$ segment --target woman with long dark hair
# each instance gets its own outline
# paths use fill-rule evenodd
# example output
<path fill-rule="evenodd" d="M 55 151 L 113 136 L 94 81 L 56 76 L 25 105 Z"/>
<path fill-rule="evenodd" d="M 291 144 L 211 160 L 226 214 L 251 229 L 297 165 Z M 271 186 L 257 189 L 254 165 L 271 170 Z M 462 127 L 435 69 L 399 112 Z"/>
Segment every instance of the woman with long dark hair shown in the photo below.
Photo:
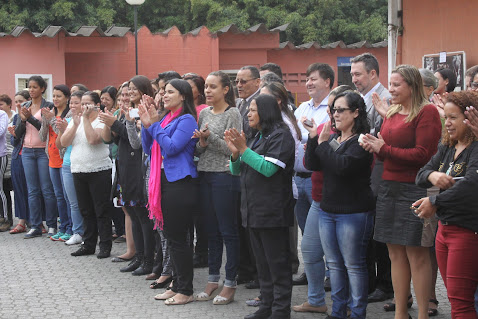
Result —
<path fill-rule="evenodd" d="M 40 76 L 31 76 L 28 81 L 29 92 L 32 100 L 22 105 L 21 112 L 15 124 L 15 134 L 17 138 L 21 139 L 23 144 L 22 155 L 22 161 L 25 172 L 28 190 L 28 200 L 30 212 L 30 218 L 32 227 L 29 232 L 25 235 L 25 238 L 34 238 L 42 235 L 42 196 L 46 214 L 46 221 L 48 228 L 48 236 L 52 236 L 56 234 L 58 212 L 56 199 L 49 173 L 48 164 L 49 160 L 45 150 L 46 146 L 46 142 L 40 140 L 39 135 L 39 131 L 42 125 L 41 118 L 41 109 L 45 108 L 50 109 L 54 106 L 52 103 L 45 100 L 42 96 L 47 87 L 46 81 Z"/>
<path fill-rule="evenodd" d="M 118 155 L 116 175 L 114 179 L 113 188 L 112 192 L 117 196 L 119 202 L 126 210 L 132 221 L 133 234 L 136 252 L 134 260 L 126 267 L 121 270 L 131 272 L 133 276 L 144 275 L 151 273 L 153 265 L 154 253 L 154 242 L 153 227 L 146 207 L 147 199 L 143 186 L 144 182 L 143 171 L 142 153 L 142 148 L 133 148 L 129 139 L 125 121 L 125 116 L 120 116 L 119 120 L 109 112 L 99 113 L 99 120 L 105 124 L 102 135 L 104 141 L 108 142 L 112 140 L 118 147 Z M 137 106 L 139 101 L 136 96 L 136 92 L 141 97 L 145 94 L 152 98 L 153 90 L 149 79 L 143 76 L 139 75 L 132 78 L 129 82 L 129 89 L 133 92 L 131 101 Z"/>
<path fill-rule="evenodd" d="M 364 150 L 358 143 L 359 135 L 369 132 L 370 128 L 368 123 L 365 103 L 363 99 L 357 92 L 347 91 L 337 95 L 329 109 L 332 116 L 331 122 L 325 124 L 319 136 L 315 122 L 312 127 L 303 124 L 309 132 L 305 158 L 305 164 L 308 169 L 323 171 L 323 192 L 318 217 L 320 240 L 330 271 L 333 304 L 332 313 L 333 318 L 346 318 L 348 296 L 349 287 L 352 300 L 350 307 L 353 318 L 366 318 L 368 287 L 366 257 L 367 245 L 372 233 L 374 200 L 370 184 L 371 166 L 373 159 L 373 155 Z M 330 134 L 331 127 L 334 127 L 336 134 Z"/>
<path fill-rule="evenodd" d="M 237 285 L 236 280 L 237 269 L 239 262 L 239 241 L 237 219 L 238 207 L 240 196 L 239 178 L 231 174 L 227 166 L 231 153 L 224 139 L 224 131 L 234 128 L 239 131 L 242 129 L 242 116 L 235 106 L 234 95 L 228 74 L 219 71 L 208 74 L 204 92 L 207 103 L 211 105 L 201 111 L 198 124 L 199 128 L 192 136 L 200 139 L 195 148 L 199 157 L 198 169 L 201 182 L 200 194 L 202 211 L 205 215 L 205 222 L 207 226 L 208 240 L 208 250 L 209 272 L 208 283 L 204 291 L 196 296 L 197 301 L 206 301 L 213 298 L 213 292 L 219 287 L 220 273 L 224 244 L 226 248 L 226 278 L 223 289 L 214 299 L 213 303 L 223 305 L 230 303 L 234 300 L 235 289 Z"/>
<path fill-rule="evenodd" d="M 233 174 L 241 174 L 241 209 L 243 226 L 249 228 L 252 248 L 255 256 L 262 301 L 257 311 L 244 318 L 289 318 L 292 287 L 292 274 L 290 258 L 289 235 L 289 227 L 293 225 L 293 213 L 294 201 L 292 191 L 292 180 L 295 157 L 295 143 L 287 125 L 283 122 L 281 113 L 276 99 L 272 96 L 263 94 L 252 100 L 249 107 L 248 120 L 250 127 L 255 129 L 259 132 L 247 141 L 244 133 L 232 128 L 225 132 L 225 139 L 232 154 L 230 162 L 230 169 Z"/>
<path fill-rule="evenodd" d="M 53 100 L 54 108 L 50 110 L 46 108 L 42 109 L 42 125 L 39 132 L 41 140 L 46 142 L 48 149 L 50 178 L 52 182 L 56 198 L 60 220 L 61 221 L 58 232 L 49 238 L 54 241 L 62 241 L 66 242 L 73 235 L 72 231 L 71 212 L 67 197 L 65 195 L 62 174 L 63 157 L 65 149 L 58 149 L 56 145 L 56 140 L 59 132 L 56 123 L 57 119 L 71 116 L 69 106 L 70 91 L 67 85 L 56 85 L 53 89 Z"/>
<path fill-rule="evenodd" d="M 141 134 L 144 152 L 151 154 L 151 166 L 149 182 L 149 198 L 148 202 L 150 213 L 155 219 L 156 227 L 163 228 L 170 250 L 173 267 L 173 280 L 171 289 L 154 297 L 160 300 L 165 300 L 165 305 L 175 305 L 184 304 L 194 301 L 193 290 L 193 255 L 192 248 L 189 243 L 189 230 L 193 222 L 193 213 L 199 200 L 198 195 L 197 173 L 194 161 L 194 150 L 197 139 L 191 137 L 198 127 L 196 120 L 197 116 L 191 87 L 187 81 L 173 79 L 166 85 L 164 99 L 164 111 L 159 114 L 153 104 L 139 106 L 139 113 L 143 128 Z"/>

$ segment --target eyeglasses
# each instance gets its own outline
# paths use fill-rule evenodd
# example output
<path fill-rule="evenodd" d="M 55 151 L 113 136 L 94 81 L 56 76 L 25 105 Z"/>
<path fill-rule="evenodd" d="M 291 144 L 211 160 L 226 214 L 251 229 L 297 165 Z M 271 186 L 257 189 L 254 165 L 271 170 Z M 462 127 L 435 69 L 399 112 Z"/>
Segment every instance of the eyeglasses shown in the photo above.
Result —
<path fill-rule="evenodd" d="M 333 115 L 336 111 L 339 115 L 340 114 L 346 111 L 347 110 L 352 110 L 349 108 L 332 108 L 332 113 Z"/>
<path fill-rule="evenodd" d="M 478 82 L 471 82 L 470 85 L 470 87 L 474 89 L 478 88 Z"/>
<path fill-rule="evenodd" d="M 248 82 L 252 80 L 258 79 L 256 78 L 252 78 L 250 79 L 246 79 L 248 80 L 241 79 L 237 80 L 237 79 L 234 81 L 236 85 L 240 83 L 241 85 L 245 85 Z"/>

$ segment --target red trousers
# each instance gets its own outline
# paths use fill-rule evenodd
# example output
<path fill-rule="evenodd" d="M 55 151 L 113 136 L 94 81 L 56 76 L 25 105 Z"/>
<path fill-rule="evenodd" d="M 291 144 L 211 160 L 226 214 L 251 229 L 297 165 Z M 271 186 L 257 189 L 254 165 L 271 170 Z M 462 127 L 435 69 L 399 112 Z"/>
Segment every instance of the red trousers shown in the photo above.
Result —
<path fill-rule="evenodd" d="M 435 244 L 436 256 L 440 272 L 444 281 L 451 306 L 453 319 L 474 319 L 478 318 L 477 314 L 474 307 L 474 295 L 478 285 L 478 234 L 472 231 L 459 226 L 451 225 L 444 225 L 440 222 Z"/>

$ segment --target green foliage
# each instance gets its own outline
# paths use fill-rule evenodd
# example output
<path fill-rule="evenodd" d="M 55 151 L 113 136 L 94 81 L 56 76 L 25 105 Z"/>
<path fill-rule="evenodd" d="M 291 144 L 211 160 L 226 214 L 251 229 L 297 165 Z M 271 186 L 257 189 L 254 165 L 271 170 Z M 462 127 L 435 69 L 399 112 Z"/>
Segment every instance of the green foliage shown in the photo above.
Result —
<path fill-rule="evenodd" d="M 175 25 L 183 32 L 187 32 L 202 25 L 206 26 L 213 32 L 233 23 L 243 30 L 262 22 L 270 29 L 289 22 L 289 26 L 281 40 L 291 41 L 296 45 L 314 41 L 323 44 L 341 40 L 348 44 L 364 40 L 375 42 L 386 39 L 387 0 L 214 0 L 170 0 L 166 1 L 146 0 L 144 4 L 138 8 L 138 25 L 146 25 L 153 32 L 161 31 Z M 118 26 L 133 26 L 133 9 L 123 0 L 0 0 L 0 31 L 9 32 L 17 25 L 25 26 L 36 32 L 40 32 L 49 25 L 60 25 L 73 32 L 83 25 L 97 25 L 104 29 L 114 24 Z"/>

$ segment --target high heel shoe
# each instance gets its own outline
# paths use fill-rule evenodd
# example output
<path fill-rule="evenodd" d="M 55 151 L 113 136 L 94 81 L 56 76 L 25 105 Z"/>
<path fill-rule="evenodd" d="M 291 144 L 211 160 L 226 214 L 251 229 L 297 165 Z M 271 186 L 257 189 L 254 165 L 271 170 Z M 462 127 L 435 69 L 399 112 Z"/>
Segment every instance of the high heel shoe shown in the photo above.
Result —
<path fill-rule="evenodd" d="M 164 288 L 171 283 L 172 279 L 172 275 L 171 277 L 168 277 L 165 281 L 161 282 L 156 282 L 158 281 L 153 282 L 150 286 L 151 289 L 155 289 Z"/>

